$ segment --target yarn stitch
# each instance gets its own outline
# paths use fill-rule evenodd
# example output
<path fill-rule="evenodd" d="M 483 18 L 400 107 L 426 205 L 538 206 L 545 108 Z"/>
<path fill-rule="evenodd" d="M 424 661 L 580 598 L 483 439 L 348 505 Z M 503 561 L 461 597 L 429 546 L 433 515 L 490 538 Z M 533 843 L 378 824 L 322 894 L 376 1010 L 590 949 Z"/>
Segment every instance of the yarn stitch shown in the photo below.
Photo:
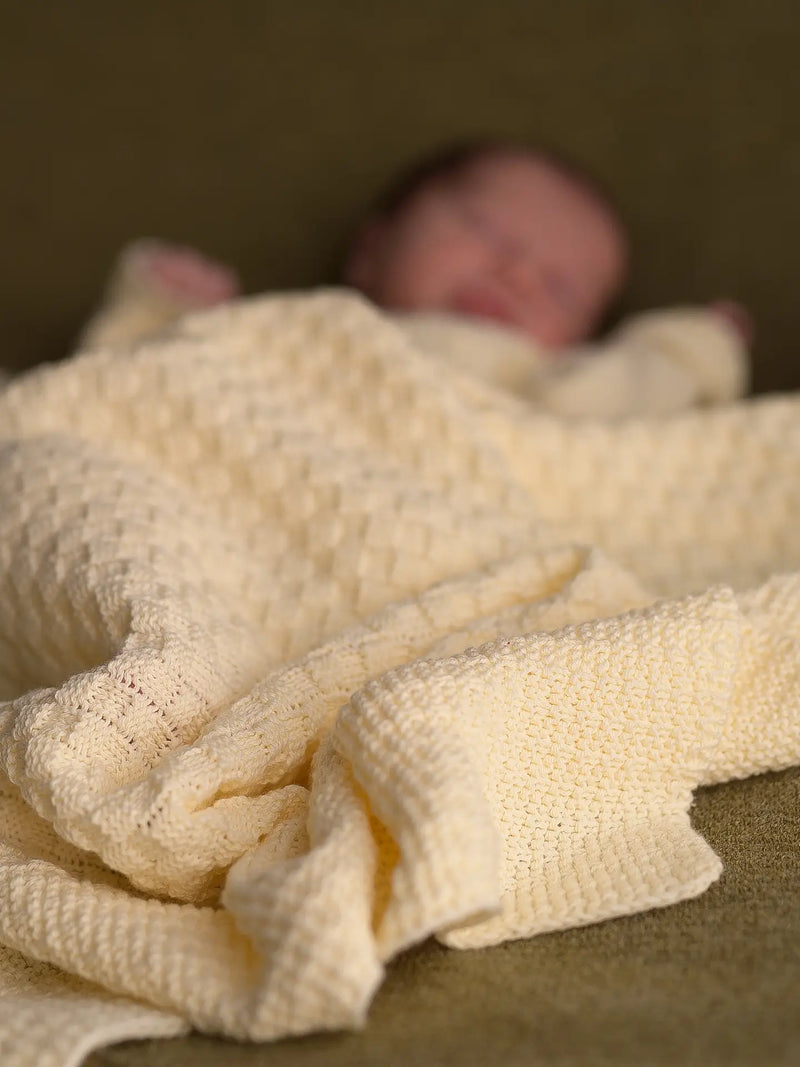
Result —
<path fill-rule="evenodd" d="M 0 394 L 0 1058 L 5 1067 L 65 1067 L 105 1042 L 199 1030 L 252 1040 L 362 1025 L 388 959 L 431 934 L 453 947 L 479 947 L 661 906 L 702 892 L 720 874 L 720 860 L 690 825 L 688 810 L 696 786 L 794 765 L 800 757 L 800 398 L 767 398 L 656 418 L 567 421 L 468 375 L 446 374 L 393 324 L 353 295 L 323 292 L 246 301 L 185 318 L 166 334 L 133 347 L 102 348 L 13 380 Z"/>

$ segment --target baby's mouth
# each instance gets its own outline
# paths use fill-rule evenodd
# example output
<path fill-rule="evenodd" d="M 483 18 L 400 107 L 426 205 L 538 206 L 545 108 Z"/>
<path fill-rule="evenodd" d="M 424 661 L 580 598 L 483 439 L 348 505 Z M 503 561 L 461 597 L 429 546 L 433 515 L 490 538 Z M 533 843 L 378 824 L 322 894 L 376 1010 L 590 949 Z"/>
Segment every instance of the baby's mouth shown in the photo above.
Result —
<path fill-rule="evenodd" d="M 490 319 L 514 325 L 516 321 L 516 317 L 505 301 L 490 290 L 481 286 L 476 286 L 459 290 L 450 301 L 450 308 L 454 311 L 470 316 Z"/>

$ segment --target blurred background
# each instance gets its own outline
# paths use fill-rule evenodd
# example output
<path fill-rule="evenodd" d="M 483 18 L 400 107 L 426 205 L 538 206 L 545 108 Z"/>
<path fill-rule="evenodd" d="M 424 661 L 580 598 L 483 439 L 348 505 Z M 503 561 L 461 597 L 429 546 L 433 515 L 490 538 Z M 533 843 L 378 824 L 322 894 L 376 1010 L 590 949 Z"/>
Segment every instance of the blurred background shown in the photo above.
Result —
<path fill-rule="evenodd" d="M 223 2 L 71 0 L 70 4 L 0 3 L 0 75 L 3 147 L 0 187 L 3 245 L 0 297 L 0 362 L 18 368 L 63 355 L 97 299 L 111 262 L 122 244 L 144 234 L 192 244 L 239 267 L 248 291 L 309 286 L 332 280 L 350 228 L 386 181 L 417 156 L 454 139 L 491 133 L 544 141 L 581 162 L 614 190 L 633 233 L 634 267 L 626 309 L 733 297 L 751 308 L 757 328 L 755 383 L 758 389 L 800 387 L 800 305 L 795 292 L 800 272 L 800 12 L 793 0 L 674 0 L 670 4 L 625 0 L 496 0 L 406 0 L 400 5 L 364 0 L 230 0 Z"/>

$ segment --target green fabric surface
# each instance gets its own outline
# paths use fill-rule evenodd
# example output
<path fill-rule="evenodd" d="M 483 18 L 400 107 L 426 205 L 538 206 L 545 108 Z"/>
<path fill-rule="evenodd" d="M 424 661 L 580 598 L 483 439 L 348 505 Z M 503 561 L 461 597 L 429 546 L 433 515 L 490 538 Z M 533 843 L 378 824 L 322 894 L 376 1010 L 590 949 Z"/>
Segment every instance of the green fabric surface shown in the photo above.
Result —
<path fill-rule="evenodd" d="M 74 0 L 58 5 L 0 2 L 0 96 L 4 152 L 0 176 L 3 252 L 0 262 L 0 362 L 18 368 L 63 355 L 94 303 L 115 253 L 133 236 L 152 235 L 193 244 L 240 267 L 248 290 L 308 286 L 332 279 L 347 235 L 368 202 L 400 167 L 443 142 L 489 132 L 543 140 L 582 162 L 615 190 L 634 237 L 634 271 L 626 306 L 630 309 L 731 296 L 749 305 L 757 322 L 755 381 L 758 389 L 799 388 L 800 142 L 796 129 L 800 84 L 800 18 L 793 0 L 684 0 L 658 5 L 637 0 L 568 0 L 547 4 L 521 0 L 408 0 L 404 3 L 232 0 L 224 4 L 182 0 L 117 5 L 104 0 Z M 92 1055 L 90 1065 L 209 1067 L 438 1064 L 647 1065 L 797 1064 L 800 1060 L 800 774 L 791 771 L 700 792 L 694 820 L 726 862 L 722 880 L 701 897 L 668 909 L 474 953 L 455 953 L 427 944 L 395 961 L 362 1035 L 323 1035 L 256 1048 L 203 1037 L 119 1045 Z"/>

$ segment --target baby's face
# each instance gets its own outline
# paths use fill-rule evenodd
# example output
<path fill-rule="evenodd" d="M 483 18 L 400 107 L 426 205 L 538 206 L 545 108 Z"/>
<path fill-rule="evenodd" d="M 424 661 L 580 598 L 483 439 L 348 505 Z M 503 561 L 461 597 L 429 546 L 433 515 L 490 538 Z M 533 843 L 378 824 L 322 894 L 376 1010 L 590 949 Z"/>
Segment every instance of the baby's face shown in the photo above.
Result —
<path fill-rule="evenodd" d="M 588 338 L 622 284 L 626 263 L 626 241 L 614 217 L 590 193 L 546 163 L 533 158 L 509 155 L 485 157 L 469 165 L 460 175 L 431 181 L 391 218 L 371 221 L 350 262 L 346 277 L 379 305 L 392 309 L 441 310 L 494 319 L 525 332 L 546 347 L 556 348 Z"/>

